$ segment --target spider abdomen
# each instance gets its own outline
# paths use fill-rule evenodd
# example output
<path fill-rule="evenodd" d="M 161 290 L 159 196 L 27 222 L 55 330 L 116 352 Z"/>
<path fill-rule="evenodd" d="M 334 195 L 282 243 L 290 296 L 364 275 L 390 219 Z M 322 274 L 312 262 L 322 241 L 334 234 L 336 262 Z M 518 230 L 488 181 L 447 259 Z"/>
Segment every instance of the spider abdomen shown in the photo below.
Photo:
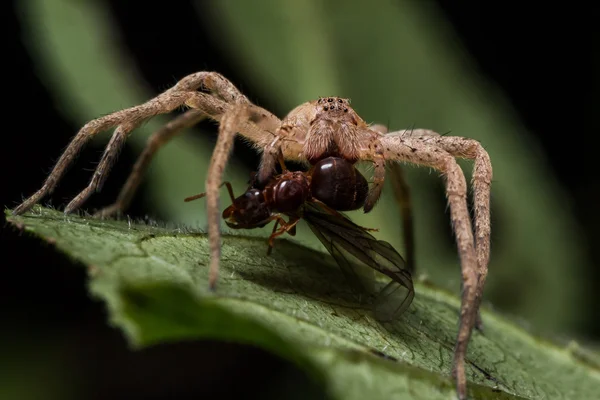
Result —
<path fill-rule="evenodd" d="M 312 196 L 338 211 L 346 211 L 355 210 L 363 206 L 369 189 L 367 181 L 361 173 L 349 162 L 342 158 L 334 157 L 328 157 L 315 164 L 312 174 L 311 185 Z"/>

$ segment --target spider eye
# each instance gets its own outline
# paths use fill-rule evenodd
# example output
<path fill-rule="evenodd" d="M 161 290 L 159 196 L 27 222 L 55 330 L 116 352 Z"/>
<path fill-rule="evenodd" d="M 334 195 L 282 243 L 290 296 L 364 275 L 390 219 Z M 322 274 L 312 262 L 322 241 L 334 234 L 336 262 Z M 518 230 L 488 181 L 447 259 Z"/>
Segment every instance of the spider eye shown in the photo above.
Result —
<path fill-rule="evenodd" d="M 328 102 L 333 102 L 333 100 L 334 99 L 330 98 L 329 97 Z"/>
<path fill-rule="evenodd" d="M 342 99 L 338 99 L 339 104 L 340 103 L 343 103 L 343 100 Z"/>

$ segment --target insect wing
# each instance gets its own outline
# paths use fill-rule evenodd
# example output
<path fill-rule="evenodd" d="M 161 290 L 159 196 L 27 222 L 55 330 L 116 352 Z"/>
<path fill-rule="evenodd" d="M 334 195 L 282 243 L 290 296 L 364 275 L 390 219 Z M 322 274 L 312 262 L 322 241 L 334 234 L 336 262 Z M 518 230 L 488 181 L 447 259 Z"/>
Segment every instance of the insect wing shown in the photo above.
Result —
<path fill-rule="evenodd" d="M 369 261 L 368 255 L 361 250 L 358 244 L 353 241 L 352 235 L 346 235 L 343 233 L 350 233 L 352 226 L 346 226 L 346 220 L 334 217 L 330 214 L 305 210 L 303 217 L 307 222 L 310 228 L 327 250 L 334 258 L 338 264 L 346 278 L 356 291 L 363 293 L 373 294 L 377 292 L 375 281 L 375 270 L 367 265 Z M 351 260 L 358 260 L 362 262 L 352 264 Z"/>
<path fill-rule="evenodd" d="M 403 313 L 411 304 L 414 296 L 414 291 L 411 274 L 406 268 L 405 262 L 401 255 L 387 242 L 378 240 L 364 229 L 342 215 L 334 215 L 322 209 L 317 204 L 306 204 L 303 217 L 313 232 L 334 258 L 347 278 L 356 288 L 376 297 L 375 302 L 375 315 L 378 320 L 383 321 L 393 320 Z M 375 278 L 374 270 L 390 277 L 391 281 L 384 286 Z"/>

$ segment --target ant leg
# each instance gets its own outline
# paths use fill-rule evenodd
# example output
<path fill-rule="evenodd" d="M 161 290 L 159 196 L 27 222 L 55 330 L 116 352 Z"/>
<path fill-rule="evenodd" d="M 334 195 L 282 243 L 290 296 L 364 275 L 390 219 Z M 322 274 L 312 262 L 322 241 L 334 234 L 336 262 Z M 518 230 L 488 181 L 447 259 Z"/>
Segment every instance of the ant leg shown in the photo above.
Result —
<path fill-rule="evenodd" d="M 220 188 L 224 185 L 227 187 L 229 195 L 233 204 L 234 200 L 235 202 L 235 197 L 233 191 L 231 183 L 227 181 L 225 181 L 218 187 Z M 191 196 L 188 197 L 184 199 L 184 202 L 187 202 L 202 198 L 206 196 L 206 192 L 205 192 Z"/>
<path fill-rule="evenodd" d="M 276 220 L 271 234 L 270 237 L 274 235 L 275 235 L 275 233 L 279 224 L 279 220 Z M 273 248 L 273 244 L 269 241 L 268 250 L 267 249 L 267 254 L 269 257 L 271 253 Z"/>
<path fill-rule="evenodd" d="M 233 192 L 233 189 L 231 183 L 227 181 L 224 181 L 219 187 L 219 188 L 223 186 L 224 185 L 226 186 L 231 200 L 233 204 L 235 202 L 235 198 L 236 198 Z"/>
<path fill-rule="evenodd" d="M 295 228 L 300 219 L 299 217 L 290 217 L 290 221 L 286 222 L 283 218 L 277 215 L 272 217 L 275 221 L 282 226 L 276 231 L 274 230 L 270 236 L 268 242 L 271 249 L 274 245 L 274 239 Z"/>

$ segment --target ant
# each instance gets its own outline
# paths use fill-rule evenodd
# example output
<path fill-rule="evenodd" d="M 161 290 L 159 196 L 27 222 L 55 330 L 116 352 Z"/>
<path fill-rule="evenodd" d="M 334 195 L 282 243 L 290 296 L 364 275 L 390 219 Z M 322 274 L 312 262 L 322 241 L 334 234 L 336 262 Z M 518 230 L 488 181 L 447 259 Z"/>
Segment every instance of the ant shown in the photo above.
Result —
<path fill-rule="evenodd" d="M 343 158 L 335 157 L 328 157 L 318 162 L 307 172 L 287 170 L 282 159 L 279 160 L 283 172 L 276 176 L 260 188 L 255 179 L 255 174 L 251 179 L 251 185 L 244 194 L 236 198 L 230 183 L 226 181 L 221 184 L 227 187 L 232 204 L 224 210 L 222 216 L 231 229 L 244 229 L 261 228 L 271 222 L 276 221 L 273 231 L 269 239 L 269 254 L 274 244 L 274 239 L 287 232 L 291 235 L 295 235 L 295 227 L 302 217 L 302 206 L 307 202 L 318 203 L 320 207 L 335 215 L 340 211 L 349 211 L 356 210 L 362 207 L 367 197 L 368 189 L 368 183 L 362 174 L 350 163 Z M 187 202 L 204 197 L 207 193 L 202 193 L 184 199 Z M 280 215 L 285 214 L 291 217 L 287 223 Z M 377 229 L 363 228 L 369 231 L 377 231 Z"/>
<path fill-rule="evenodd" d="M 271 178 L 261 189 L 256 182 L 255 175 L 251 178 L 251 185 L 241 196 L 235 197 L 231 184 L 227 182 L 221 184 L 227 187 L 232 204 L 223 211 L 222 216 L 231 229 L 246 229 L 261 228 L 275 220 L 275 224 L 268 241 L 269 245 L 267 254 L 271 253 L 275 238 L 287 232 L 294 237 L 296 226 L 301 219 L 305 220 L 313 232 L 336 261 L 347 279 L 358 292 L 375 296 L 375 317 L 382 322 L 393 320 L 404 312 L 412 302 L 414 291 L 411 274 L 412 268 L 389 243 L 375 238 L 369 232 L 377 229 L 360 227 L 339 211 L 356 210 L 363 207 L 368 193 L 368 184 L 363 175 L 346 159 L 335 157 L 328 157 L 316 163 L 308 172 L 287 170 L 280 156 L 282 173 Z M 375 270 L 392 280 L 382 287 L 374 275 Z M 186 202 L 205 197 L 204 193 L 185 198 Z M 287 222 L 283 215 L 289 217 Z"/>

